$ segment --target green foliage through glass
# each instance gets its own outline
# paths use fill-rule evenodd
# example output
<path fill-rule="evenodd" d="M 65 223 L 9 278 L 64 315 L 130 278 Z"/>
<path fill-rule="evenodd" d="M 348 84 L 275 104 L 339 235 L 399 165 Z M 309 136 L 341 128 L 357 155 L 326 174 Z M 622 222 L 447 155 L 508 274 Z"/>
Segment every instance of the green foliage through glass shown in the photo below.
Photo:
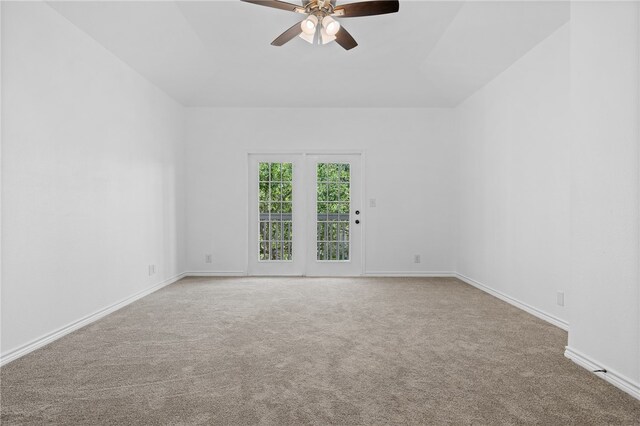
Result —
<path fill-rule="evenodd" d="M 349 223 L 350 201 L 350 165 L 346 163 L 318 163 L 316 171 L 317 188 L 316 192 L 317 228 L 317 260 L 330 261 L 349 260 Z"/>
<path fill-rule="evenodd" d="M 259 259 L 263 261 L 289 261 L 293 260 L 292 243 L 293 237 L 292 233 L 293 193 L 293 163 L 278 163 L 260 162 L 259 167 L 259 233 Z"/>

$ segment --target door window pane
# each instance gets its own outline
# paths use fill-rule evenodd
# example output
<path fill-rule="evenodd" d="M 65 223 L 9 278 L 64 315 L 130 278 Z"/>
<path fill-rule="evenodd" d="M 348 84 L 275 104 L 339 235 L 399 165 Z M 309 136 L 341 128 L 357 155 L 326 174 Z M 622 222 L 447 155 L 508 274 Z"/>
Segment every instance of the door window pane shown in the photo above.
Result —
<path fill-rule="evenodd" d="M 349 246 L 350 174 L 349 164 L 337 163 L 318 163 L 316 172 L 317 188 L 316 194 L 317 216 L 317 254 L 316 258 L 320 261 L 330 261 L 349 260 Z"/>
<path fill-rule="evenodd" d="M 264 261 L 293 261 L 292 226 L 293 195 L 292 191 L 293 163 L 276 163 L 260 162 L 259 167 L 259 244 L 258 248 L 259 260 Z"/>

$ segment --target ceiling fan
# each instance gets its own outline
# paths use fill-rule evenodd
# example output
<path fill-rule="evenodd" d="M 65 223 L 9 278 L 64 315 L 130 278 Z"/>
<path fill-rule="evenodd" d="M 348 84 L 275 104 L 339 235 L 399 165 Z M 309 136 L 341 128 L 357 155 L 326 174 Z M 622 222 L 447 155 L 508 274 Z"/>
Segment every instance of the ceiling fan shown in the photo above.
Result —
<path fill-rule="evenodd" d="M 322 44 L 326 44 L 334 40 L 347 51 L 359 45 L 351 35 L 335 18 L 345 18 L 378 15 L 399 12 L 399 0 L 376 0 L 351 3 L 336 6 L 336 0 L 303 0 L 303 6 L 297 5 L 278 0 L 241 0 L 245 2 L 307 15 L 305 19 L 294 25 L 275 39 L 271 44 L 275 46 L 281 46 L 298 36 L 312 44 L 316 41 Z"/>

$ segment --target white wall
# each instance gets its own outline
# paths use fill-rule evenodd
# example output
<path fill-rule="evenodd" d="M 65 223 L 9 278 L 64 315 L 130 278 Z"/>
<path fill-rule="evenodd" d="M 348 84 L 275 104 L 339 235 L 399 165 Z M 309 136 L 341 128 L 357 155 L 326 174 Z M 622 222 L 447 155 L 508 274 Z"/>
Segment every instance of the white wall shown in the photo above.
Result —
<path fill-rule="evenodd" d="M 457 272 L 475 281 L 563 322 L 567 321 L 567 312 L 556 303 L 558 291 L 568 292 L 570 277 L 570 227 L 569 88 L 569 24 L 560 28 L 485 87 L 462 103 L 456 110 L 459 131 L 457 215 Z"/>
<path fill-rule="evenodd" d="M 635 2 L 572 3 L 571 37 L 572 185 L 572 236 L 571 261 L 573 284 L 571 291 L 569 349 L 583 355 L 613 373 L 635 382 L 636 392 L 640 397 L 640 290 L 639 259 L 640 187 L 639 180 L 640 110 L 639 106 L 640 4 Z"/>
<path fill-rule="evenodd" d="M 571 21 L 537 46 L 497 78 L 459 106 L 455 113 L 459 136 L 457 198 L 457 272 L 508 297 L 569 324 L 568 356 L 589 369 L 604 368 L 608 371 L 605 378 L 630 393 L 640 397 L 640 87 L 640 5 L 636 2 L 573 2 L 571 10 Z M 565 291 L 566 309 L 556 305 L 556 291 Z"/>
<path fill-rule="evenodd" d="M 362 207 L 366 238 L 366 273 L 403 273 L 452 272 L 454 264 L 453 244 L 450 236 L 453 224 L 451 183 L 455 173 L 451 166 L 454 145 L 450 110 L 408 109 L 231 109 L 189 108 L 187 122 L 187 156 L 188 226 L 187 263 L 189 271 L 246 273 L 247 253 L 247 153 L 278 150 L 363 150 L 365 154 L 366 192 L 364 199 L 376 198 L 377 208 L 369 208 L 366 201 Z M 204 264 L 205 253 L 213 253 L 214 264 Z M 413 263 L 413 254 L 421 254 L 422 264 Z M 321 131 L 328 123 L 330 131 L 328 135 Z"/>
<path fill-rule="evenodd" d="M 126 66 L 92 39 L 43 3 L 2 3 L 2 341 L 3 357 L 31 341 L 174 276 L 183 270 L 181 231 L 184 221 L 181 199 L 184 119 L 183 108 Z M 155 276 L 148 276 L 148 264 L 157 264 Z"/>

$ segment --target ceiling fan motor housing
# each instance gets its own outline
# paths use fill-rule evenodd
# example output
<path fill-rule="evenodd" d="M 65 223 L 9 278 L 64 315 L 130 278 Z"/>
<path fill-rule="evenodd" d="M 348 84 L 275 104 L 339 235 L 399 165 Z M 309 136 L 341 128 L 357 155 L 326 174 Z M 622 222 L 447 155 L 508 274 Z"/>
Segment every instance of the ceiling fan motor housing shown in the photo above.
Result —
<path fill-rule="evenodd" d="M 334 6 L 331 1 L 327 0 L 310 0 L 305 6 L 305 11 L 309 14 L 321 15 L 323 17 L 334 13 Z"/>

